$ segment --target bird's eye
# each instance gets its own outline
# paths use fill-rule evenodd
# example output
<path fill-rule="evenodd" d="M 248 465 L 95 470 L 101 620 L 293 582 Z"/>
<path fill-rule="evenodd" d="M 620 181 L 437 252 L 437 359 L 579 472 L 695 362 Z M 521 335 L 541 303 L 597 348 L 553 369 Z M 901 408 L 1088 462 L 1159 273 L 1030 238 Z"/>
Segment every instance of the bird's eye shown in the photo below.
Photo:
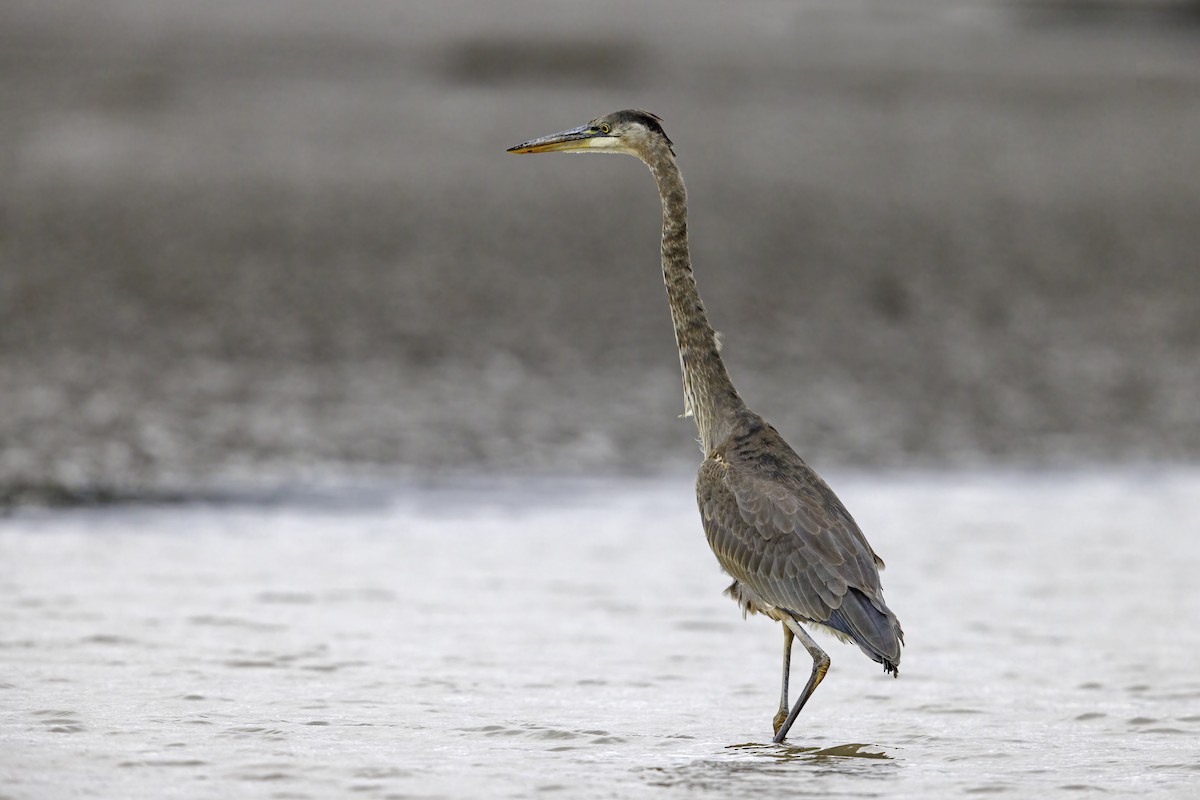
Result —
<path fill-rule="evenodd" d="M 611 129 L 610 125 L 606 123 L 601 123 L 598 127 L 601 133 L 606 134 L 610 133 Z"/>

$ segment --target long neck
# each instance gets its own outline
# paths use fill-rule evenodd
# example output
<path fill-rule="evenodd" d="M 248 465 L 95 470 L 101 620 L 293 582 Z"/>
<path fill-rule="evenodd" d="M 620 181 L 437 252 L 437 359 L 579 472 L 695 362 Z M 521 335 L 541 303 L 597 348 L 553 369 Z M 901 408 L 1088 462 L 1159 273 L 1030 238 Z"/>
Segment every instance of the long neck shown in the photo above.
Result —
<path fill-rule="evenodd" d="M 688 245 L 686 192 L 681 174 L 668 147 L 664 145 L 646 161 L 657 181 L 662 207 L 662 264 L 665 284 L 680 357 L 685 401 L 685 413 L 694 417 L 699 433 L 701 447 L 706 454 L 729 435 L 734 421 L 745 406 L 731 382 L 719 352 L 717 336 L 710 324 L 693 275 Z"/>

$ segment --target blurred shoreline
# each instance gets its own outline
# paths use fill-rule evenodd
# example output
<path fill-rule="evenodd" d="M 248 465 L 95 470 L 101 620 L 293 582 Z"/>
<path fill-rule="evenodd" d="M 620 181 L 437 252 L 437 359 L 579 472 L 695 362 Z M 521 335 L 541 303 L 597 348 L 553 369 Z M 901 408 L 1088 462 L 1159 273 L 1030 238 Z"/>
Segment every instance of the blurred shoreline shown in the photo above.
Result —
<path fill-rule="evenodd" d="M 1200 462 L 1200 83 L 1196 4 L 901 3 L 766 5 L 746 15 L 718 3 L 619 4 L 614 13 L 454 2 L 426 8 L 368 0 L 333 9 L 319 4 L 75 2 L 70 15 L 21 1 L 0 12 L 0 358 L 0 505 L 85 503 L 194 496 L 232 486 L 290 486 L 338 475 L 401 480 L 464 476 L 680 474 L 696 461 L 691 420 L 682 420 L 678 368 L 657 265 L 658 211 L 649 176 L 635 163 L 506 157 L 504 147 L 620 107 L 645 106 L 663 116 L 688 180 L 696 274 L 741 392 L 817 469 L 1079 468 Z"/>

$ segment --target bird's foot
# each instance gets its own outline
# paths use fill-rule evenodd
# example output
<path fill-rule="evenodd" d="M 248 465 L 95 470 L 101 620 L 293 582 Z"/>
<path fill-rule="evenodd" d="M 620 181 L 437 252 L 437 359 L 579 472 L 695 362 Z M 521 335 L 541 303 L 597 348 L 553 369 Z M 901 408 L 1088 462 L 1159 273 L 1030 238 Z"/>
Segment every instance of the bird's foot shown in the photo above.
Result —
<path fill-rule="evenodd" d="M 788 710 L 782 707 L 773 719 L 773 733 L 778 734 L 788 715 Z"/>

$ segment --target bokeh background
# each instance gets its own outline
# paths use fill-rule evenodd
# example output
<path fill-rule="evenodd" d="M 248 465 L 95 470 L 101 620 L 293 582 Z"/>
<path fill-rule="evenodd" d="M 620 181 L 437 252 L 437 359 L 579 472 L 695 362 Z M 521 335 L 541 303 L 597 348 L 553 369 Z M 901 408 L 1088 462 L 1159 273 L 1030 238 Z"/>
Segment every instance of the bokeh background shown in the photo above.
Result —
<path fill-rule="evenodd" d="M 658 265 L 658 204 L 651 177 L 635 160 L 506 156 L 504 148 L 623 107 L 643 107 L 663 116 L 689 185 L 696 274 L 742 395 L 817 466 L 910 468 L 1194 462 L 1200 451 L 1200 7 L 1195 2 L 716 2 L 608 3 L 171 0 L 8 0 L 0 6 L 0 503 L 62 502 L 371 476 L 390 478 L 668 472 L 697 462 Z"/>

